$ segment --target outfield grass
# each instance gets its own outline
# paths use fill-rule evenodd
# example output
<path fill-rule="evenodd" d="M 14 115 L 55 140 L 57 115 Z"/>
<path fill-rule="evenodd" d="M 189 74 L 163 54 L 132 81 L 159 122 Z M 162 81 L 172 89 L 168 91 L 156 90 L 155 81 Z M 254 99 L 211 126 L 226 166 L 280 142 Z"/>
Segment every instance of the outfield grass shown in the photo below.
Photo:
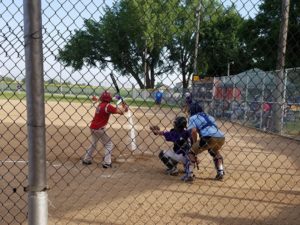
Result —
<path fill-rule="evenodd" d="M 90 96 L 84 95 L 80 95 L 60 94 L 52 94 L 46 93 L 45 96 L 45 101 L 56 101 L 69 102 L 90 103 L 91 101 Z M 139 99 L 125 98 L 126 103 L 130 106 L 147 107 L 151 108 L 155 104 L 153 100 L 150 100 L 146 101 L 142 99 Z M 4 93 L 0 93 L 0 99 L 15 100 L 26 100 L 26 93 L 24 92 L 2 92 Z M 180 106 L 175 105 L 165 104 L 161 104 L 161 107 L 166 108 L 177 108 Z"/>
<path fill-rule="evenodd" d="M 285 128 L 285 129 L 288 134 L 295 135 L 300 135 L 300 120 L 297 121 L 289 122 L 286 123 Z"/>

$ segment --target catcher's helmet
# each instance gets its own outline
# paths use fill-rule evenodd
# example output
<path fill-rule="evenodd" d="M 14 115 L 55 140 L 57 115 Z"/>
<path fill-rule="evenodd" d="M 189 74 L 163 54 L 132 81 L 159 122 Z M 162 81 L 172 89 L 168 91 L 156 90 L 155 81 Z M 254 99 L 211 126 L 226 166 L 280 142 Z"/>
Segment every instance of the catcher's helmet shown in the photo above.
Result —
<path fill-rule="evenodd" d="M 112 97 L 110 93 L 111 92 L 105 91 L 101 94 L 100 99 L 103 103 L 104 102 L 108 102 L 108 103 L 112 101 Z"/>
<path fill-rule="evenodd" d="M 190 104 L 189 110 L 190 116 L 192 116 L 198 113 L 203 112 L 203 110 L 199 103 L 195 102 L 194 102 Z"/>
<path fill-rule="evenodd" d="M 180 130 L 186 128 L 187 124 L 187 121 L 185 117 L 182 117 L 180 116 L 176 118 L 174 122 L 174 127 L 177 131 L 178 129 Z"/>

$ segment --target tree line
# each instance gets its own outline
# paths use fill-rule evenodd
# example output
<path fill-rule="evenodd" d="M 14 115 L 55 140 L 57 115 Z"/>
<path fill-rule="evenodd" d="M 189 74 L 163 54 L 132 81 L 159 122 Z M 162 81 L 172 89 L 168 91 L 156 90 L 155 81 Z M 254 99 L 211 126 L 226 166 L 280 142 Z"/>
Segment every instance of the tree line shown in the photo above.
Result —
<path fill-rule="evenodd" d="M 69 66 L 76 70 L 80 70 L 84 66 L 97 67 L 101 69 L 112 68 L 122 76 L 132 76 L 137 82 L 140 88 L 155 88 L 155 77 L 174 72 L 180 74 L 183 84 L 183 88 L 187 88 L 194 72 L 194 62 L 195 58 L 198 74 L 205 76 L 221 76 L 226 75 L 228 63 L 235 62 L 231 66 L 231 75 L 253 68 L 259 68 L 263 70 L 275 70 L 280 26 L 281 0 L 263 0 L 254 18 L 246 18 L 241 15 L 234 4 L 226 8 L 220 0 L 202 0 L 199 10 L 199 17 L 195 16 L 200 0 L 120 0 L 111 7 L 105 7 L 103 16 L 98 20 L 86 19 L 82 28 L 74 31 L 74 33 L 58 53 L 57 59 L 66 66 Z M 300 66 L 300 57 L 296 56 L 300 49 L 300 0 L 290 0 L 290 9 L 286 61 L 286 67 L 295 67 Z M 199 44 L 195 46 L 196 30 L 196 23 L 200 22 L 199 37 Z M 198 56 L 193 55 L 198 47 Z"/>

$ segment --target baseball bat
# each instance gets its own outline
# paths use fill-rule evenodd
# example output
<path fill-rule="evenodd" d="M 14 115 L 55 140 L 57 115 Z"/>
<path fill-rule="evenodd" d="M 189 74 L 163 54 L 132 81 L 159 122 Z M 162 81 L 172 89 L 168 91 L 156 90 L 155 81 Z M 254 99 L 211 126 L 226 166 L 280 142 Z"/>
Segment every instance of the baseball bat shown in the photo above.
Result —
<path fill-rule="evenodd" d="M 112 72 L 111 71 L 110 76 L 111 78 L 115 88 L 117 92 L 119 98 L 117 102 L 117 105 L 123 102 L 123 99 L 120 94 L 120 90 L 115 78 Z"/>
<path fill-rule="evenodd" d="M 120 91 L 118 85 L 114 76 L 113 73 L 110 73 L 110 76 L 112 80 L 116 90 L 119 95 L 120 93 Z"/>

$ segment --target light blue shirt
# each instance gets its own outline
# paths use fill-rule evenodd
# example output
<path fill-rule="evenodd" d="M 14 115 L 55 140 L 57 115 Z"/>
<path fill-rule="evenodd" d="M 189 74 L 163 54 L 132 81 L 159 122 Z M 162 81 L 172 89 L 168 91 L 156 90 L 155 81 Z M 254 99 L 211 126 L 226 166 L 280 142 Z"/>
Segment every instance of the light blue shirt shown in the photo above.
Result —
<path fill-rule="evenodd" d="M 204 117 L 199 114 L 195 114 L 189 118 L 188 130 L 191 130 L 192 128 L 196 128 L 200 136 L 205 137 L 205 136 L 218 137 L 224 137 L 224 133 L 222 132 L 217 128 L 215 119 L 211 116 L 206 114 L 208 119 L 214 124 L 215 124 L 215 126 L 211 125 L 212 126 L 206 126 L 207 122 Z"/>

